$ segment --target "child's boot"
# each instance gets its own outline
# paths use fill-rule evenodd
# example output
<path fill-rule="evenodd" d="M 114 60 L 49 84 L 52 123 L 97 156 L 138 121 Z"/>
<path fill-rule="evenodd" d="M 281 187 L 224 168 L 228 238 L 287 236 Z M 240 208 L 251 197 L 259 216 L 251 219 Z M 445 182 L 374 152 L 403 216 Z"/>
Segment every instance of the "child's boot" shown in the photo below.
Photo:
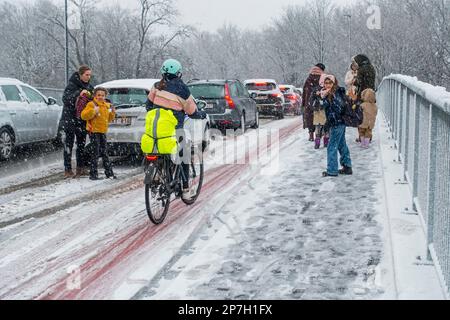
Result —
<path fill-rule="evenodd" d="M 319 149 L 321 144 L 321 138 L 316 138 L 315 141 L 315 149 Z"/>

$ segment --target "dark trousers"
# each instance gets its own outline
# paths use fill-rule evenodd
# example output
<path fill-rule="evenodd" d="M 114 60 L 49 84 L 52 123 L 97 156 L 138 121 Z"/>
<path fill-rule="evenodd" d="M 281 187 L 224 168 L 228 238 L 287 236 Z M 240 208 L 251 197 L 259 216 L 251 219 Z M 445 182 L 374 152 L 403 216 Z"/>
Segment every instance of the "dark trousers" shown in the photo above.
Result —
<path fill-rule="evenodd" d="M 77 147 L 76 152 L 76 159 L 77 167 L 81 168 L 86 166 L 85 146 L 87 133 L 86 128 L 86 122 L 78 119 L 71 119 L 64 122 L 65 141 L 64 150 L 64 165 L 66 171 L 72 171 L 72 152 L 76 138 Z"/>
<path fill-rule="evenodd" d="M 107 147 L 107 141 L 106 134 L 98 133 L 93 133 L 89 135 L 90 139 L 90 143 L 88 147 L 89 152 L 91 156 L 90 159 L 90 177 L 98 177 L 98 159 L 101 157 L 103 161 L 103 166 L 105 170 L 105 174 L 108 178 L 113 176 L 113 172 L 111 163 L 109 159 Z"/>

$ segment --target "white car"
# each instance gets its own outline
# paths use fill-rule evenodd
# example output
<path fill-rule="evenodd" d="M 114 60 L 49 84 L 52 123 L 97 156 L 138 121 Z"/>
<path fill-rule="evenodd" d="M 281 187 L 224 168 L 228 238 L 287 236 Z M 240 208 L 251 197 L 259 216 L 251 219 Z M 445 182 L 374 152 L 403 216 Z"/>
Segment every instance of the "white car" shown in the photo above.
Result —
<path fill-rule="evenodd" d="M 159 79 L 128 79 L 126 80 L 119 80 L 103 83 L 97 87 L 105 87 L 109 91 L 108 98 L 116 108 L 116 118 L 110 126 L 107 135 L 108 143 L 111 153 L 123 155 L 136 155 L 140 156 L 142 154 L 140 145 L 142 136 L 145 132 L 145 120 L 147 113 L 145 106 L 150 90 Z M 209 116 L 203 120 L 197 120 L 186 118 L 184 128 L 187 132 L 193 144 L 200 147 L 204 150 L 209 145 L 210 139 L 210 121 Z M 207 103 L 197 102 L 200 108 Z"/>
<path fill-rule="evenodd" d="M 16 79 L 4 78 L 0 78 L 0 160 L 6 160 L 10 158 L 14 148 L 21 145 L 47 141 L 61 142 L 62 129 L 59 126 L 62 115 L 62 106 L 57 105 L 56 99 L 50 97 L 48 98 L 34 88 Z"/>

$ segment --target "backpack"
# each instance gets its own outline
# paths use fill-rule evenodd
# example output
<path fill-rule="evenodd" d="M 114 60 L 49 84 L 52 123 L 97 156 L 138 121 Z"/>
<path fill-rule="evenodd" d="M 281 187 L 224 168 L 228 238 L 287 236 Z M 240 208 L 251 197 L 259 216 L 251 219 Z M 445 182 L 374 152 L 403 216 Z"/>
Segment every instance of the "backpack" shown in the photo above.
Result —
<path fill-rule="evenodd" d="M 171 155 L 176 154 L 178 150 L 178 146 L 176 132 L 176 126 L 178 125 L 178 121 L 171 110 L 156 108 L 147 113 L 146 119 L 145 132 L 141 140 L 141 148 L 144 154 L 152 154 Z"/>
<path fill-rule="evenodd" d="M 347 96 L 346 96 L 343 113 L 342 117 L 346 126 L 348 127 L 352 127 L 356 128 L 360 126 L 363 122 L 363 111 L 359 102 L 354 102 Z"/>
<path fill-rule="evenodd" d="M 94 100 L 89 97 L 92 95 L 88 94 L 90 95 L 83 95 L 78 97 L 75 104 L 76 118 L 81 119 L 81 114 L 82 112 L 90 101 Z"/>

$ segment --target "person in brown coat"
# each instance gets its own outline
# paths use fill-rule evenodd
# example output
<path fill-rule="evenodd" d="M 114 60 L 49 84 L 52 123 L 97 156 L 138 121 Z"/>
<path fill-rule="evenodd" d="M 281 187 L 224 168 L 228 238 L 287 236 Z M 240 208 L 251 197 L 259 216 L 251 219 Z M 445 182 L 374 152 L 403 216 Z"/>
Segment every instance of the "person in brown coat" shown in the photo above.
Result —
<path fill-rule="evenodd" d="M 316 91 L 319 86 L 319 81 L 321 77 L 325 70 L 325 65 L 320 63 L 311 69 L 309 76 L 305 82 L 303 92 L 303 101 L 304 117 L 303 115 L 304 128 L 309 130 L 310 137 L 309 141 L 315 141 L 314 136 L 315 129 L 314 122 L 314 110 L 311 104 L 311 97 Z"/>
<path fill-rule="evenodd" d="M 361 93 L 363 103 L 360 105 L 363 110 L 363 123 L 359 127 L 359 133 L 361 141 L 361 147 L 365 148 L 369 148 L 373 135 L 373 130 L 375 126 L 378 110 L 376 103 L 376 95 L 374 89 L 366 89 Z"/>

